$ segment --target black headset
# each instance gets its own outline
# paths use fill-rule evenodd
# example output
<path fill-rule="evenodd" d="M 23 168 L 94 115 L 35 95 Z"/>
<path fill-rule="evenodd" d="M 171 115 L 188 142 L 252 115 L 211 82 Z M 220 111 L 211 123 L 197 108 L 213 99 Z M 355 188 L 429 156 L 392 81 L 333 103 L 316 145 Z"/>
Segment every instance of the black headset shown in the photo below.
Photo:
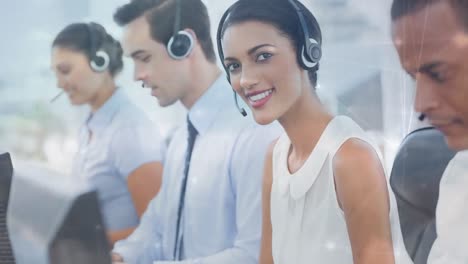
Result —
<path fill-rule="evenodd" d="M 303 13 L 303 11 L 296 2 L 298 0 L 287 0 L 292 5 L 296 12 L 300 23 L 303 34 L 303 44 L 301 50 L 299 62 L 300 62 L 302 67 L 307 70 L 310 70 L 317 66 L 320 60 L 322 55 L 321 44 L 321 39 L 317 40 L 310 37 L 309 33 L 309 29 L 307 26 L 306 19 Z M 312 23 L 316 32 L 320 32 L 320 29 L 318 27 L 318 23 L 314 17 Z"/>
<path fill-rule="evenodd" d="M 317 40 L 310 37 L 309 33 L 309 29 L 306 22 L 306 19 L 300 6 L 295 2 L 298 0 L 287 0 L 296 12 L 300 25 L 303 36 L 303 40 L 302 47 L 297 50 L 297 58 L 300 64 L 303 69 L 308 70 L 318 69 L 318 63 L 322 56 L 321 42 L 321 38 Z M 222 49 L 221 36 L 224 26 L 224 24 L 232 9 L 235 4 L 227 9 L 221 18 L 218 28 L 217 33 L 217 41 L 218 53 L 221 60 L 222 65 L 226 72 L 226 76 L 230 84 L 230 75 L 228 69 L 225 67 L 223 62 L 224 58 L 224 54 Z M 248 115 L 245 110 L 239 106 L 237 94 L 234 90 L 234 98 L 236 106 L 241 114 L 244 116 Z M 318 26 L 318 23 L 314 17 L 312 17 L 313 20 L 311 24 L 313 25 L 316 32 L 320 33 L 320 30 Z"/>
<path fill-rule="evenodd" d="M 174 31 L 172 36 L 168 42 L 166 47 L 170 57 L 176 60 L 181 60 L 187 57 L 191 52 L 193 48 L 194 44 L 194 40 L 192 35 L 186 31 L 180 29 L 181 11 L 181 5 L 180 0 L 176 0 L 176 10 L 174 27 Z"/>
<path fill-rule="evenodd" d="M 104 37 L 101 36 L 101 41 L 97 42 L 99 41 L 95 38 L 100 35 L 98 34 L 103 34 L 97 30 L 95 23 L 86 23 L 86 28 L 88 32 L 88 36 L 90 41 L 90 51 L 89 49 L 90 57 L 90 66 L 94 72 L 102 72 L 108 69 L 110 62 L 110 56 L 102 47 Z"/>

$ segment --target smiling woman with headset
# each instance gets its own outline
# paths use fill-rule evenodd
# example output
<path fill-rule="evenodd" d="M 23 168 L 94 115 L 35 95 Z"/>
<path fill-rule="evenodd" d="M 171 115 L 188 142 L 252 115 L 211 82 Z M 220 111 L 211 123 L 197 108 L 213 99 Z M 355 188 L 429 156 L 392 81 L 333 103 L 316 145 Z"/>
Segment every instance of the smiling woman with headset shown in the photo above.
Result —
<path fill-rule="evenodd" d="M 293 264 L 320 263 L 335 264 L 358 263 L 411 263 L 403 244 L 396 207 L 389 191 L 385 174 L 375 148 L 362 129 L 350 118 L 343 116 L 332 116 L 321 103 L 315 91 L 322 41 L 320 27 L 312 13 L 297 0 L 239 0 L 226 11 L 219 25 L 217 38 L 219 55 L 235 92 L 250 106 L 255 120 L 262 125 L 278 120 L 286 132 L 272 145 L 265 164 L 263 195 L 263 225 L 260 263 Z M 242 115 L 247 113 L 239 107 Z"/>
<path fill-rule="evenodd" d="M 116 86 L 115 77 L 123 67 L 121 45 L 98 23 L 75 23 L 67 26 L 57 35 L 52 45 L 52 67 L 57 79 L 57 86 L 67 94 L 72 105 L 89 105 L 90 112 L 81 129 L 79 140 L 79 150 L 75 158 L 72 174 L 78 180 L 87 182 L 91 188 L 98 190 L 102 214 L 110 242 L 113 243 L 128 236 L 138 224 L 140 218 L 150 201 L 157 193 L 161 185 L 162 165 L 165 149 L 162 139 L 156 126 L 127 97 L 122 89 Z"/>

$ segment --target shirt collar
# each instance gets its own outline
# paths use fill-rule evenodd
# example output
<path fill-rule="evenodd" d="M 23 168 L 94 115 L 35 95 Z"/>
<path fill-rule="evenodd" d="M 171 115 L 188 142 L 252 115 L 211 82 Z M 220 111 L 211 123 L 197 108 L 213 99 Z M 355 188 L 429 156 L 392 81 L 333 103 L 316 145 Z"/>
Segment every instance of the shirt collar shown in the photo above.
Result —
<path fill-rule="evenodd" d="M 117 88 L 112 95 L 94 114 L 91 112 L 86 122 L 86 126 L 93 132 L 98 132 L 109 125 L 111 121 L 120 107 L 122 103 L 127 99 L 123 91 L 119 88 Z"/>
<path fill-rule="evenodd" d="M 204 93 L 195 103 L 189 111 L 188 114 L 190 120 L 200 135 L 206 132 L 215 119 L 220 113 L 223 106 L 230 104 L 235 104 L 231 100 L 229 91 L 232 89 L 226 78 L 223 74 L 221 74 L 216 80 Z"/>

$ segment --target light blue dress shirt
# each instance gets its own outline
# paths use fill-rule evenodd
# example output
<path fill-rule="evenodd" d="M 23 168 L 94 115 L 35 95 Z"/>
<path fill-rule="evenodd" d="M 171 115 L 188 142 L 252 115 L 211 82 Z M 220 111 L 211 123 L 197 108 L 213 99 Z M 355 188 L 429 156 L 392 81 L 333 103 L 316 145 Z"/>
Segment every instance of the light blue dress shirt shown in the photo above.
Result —
<path fill-rule="evenodd" d="M 72 173 L 74 177 L 86 183 L 92 188 L 97 190 L 102 214 L 106 228 L 110 230 L 119 230 L 137 226 L 140 222 L 132 199 L 128 189 L 127 178 L 135 169 L 146 163 L 156 161 L 163 162 L 165 151 L 164 142 L 156 126 L 144 113 L 131 102 L 119 87 L 110 98 L 95 113 L 90 115 L 80 131 L 79 140 L 79 149 L 74 161 Z"/>
<path fill-rule="evenodd" d="M 263 166 L 268 145 L 282 132 L 278 124 L 267 126 L 258 126 L 253 120 L 252 116 L 243 117 L 235 107 L 232 96 L 232 91 L 224 76 L 221 76 L 194 105 L 189 112 L 189 117 L 198 132 L 192 154 L 188 176 L 182 222 L 183 242 L 182 255 L 185 261 L 173 262 L 177 211 L 183 173 L 188 134 L 186 125 L 178 130 L 171 141 L 164 166 L 163 183 L 160 193 L 150 204 L 135 232 L 125 240 L 117 242 L 113 250 L 122 256 L 127 264 L 166 263 L 246 264 L 258 262 L 259 248 L 261 233 L 261 201 Z"/>

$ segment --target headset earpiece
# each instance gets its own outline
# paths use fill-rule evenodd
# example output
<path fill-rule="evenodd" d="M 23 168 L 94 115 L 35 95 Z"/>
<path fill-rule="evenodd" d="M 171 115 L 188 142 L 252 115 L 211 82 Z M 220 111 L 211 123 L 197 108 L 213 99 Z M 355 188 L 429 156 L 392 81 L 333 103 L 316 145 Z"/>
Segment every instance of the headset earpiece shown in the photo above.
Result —
<path fill-rule="evenodd" d="M 93 71 L 98 72 L 102 72 L 108 69 L 110 62 L 110 57 L 108 53 L 103 50 L 100 46 L 102 46 L 102 40 L 99 46 L 98 42 L 97 44 L 96 38 L 96 34 L 97 34 L 101 33 L 96 31 L 92 23 L 90 24 L 86 24 L 86 28 L 87 28 L 90 41 L 90 66 Z"/>
<path fill-rule="evenodd" d="M 322 51 L 319 43 L 318 43 L 313 39 L 308 39 L 310 40 L 309 43 L 310 43 L 308 48 L 307 48 L 310 59 L 314 62 L 317 63 L 320 61 L 322 55 Z"/>
<path fill-rule="evenodd" d="M 90 62 L 91 67 L 94 71 L 98 72 L 102 72 L 106 70 L 108 67 L 110 63 L 110 58 L 108 54 L 104 51 L 102 50 L 100 50 L 96 52 L 94 57 Z"/>
<path fill-rule="evenodd" d="M 171 37 L 167 45 L 167 50 L 171 58 L 178 60 L 180 60 L 186 58 L 191 52 L 193 48 L 194 44 L 194 39 L 192 35 L 188 32 L 184 30 L 181 30 Z"/>
<path fill-rule="evenodd" d="M 311 69 L 317 66 L 318 63 L 322 55 L 322 52 L 319 43 L 314 39 L 310 38 L 308 42 L 302 47 L 301 52 L 300 62 L 302 67 L 306 69 Z"/>

